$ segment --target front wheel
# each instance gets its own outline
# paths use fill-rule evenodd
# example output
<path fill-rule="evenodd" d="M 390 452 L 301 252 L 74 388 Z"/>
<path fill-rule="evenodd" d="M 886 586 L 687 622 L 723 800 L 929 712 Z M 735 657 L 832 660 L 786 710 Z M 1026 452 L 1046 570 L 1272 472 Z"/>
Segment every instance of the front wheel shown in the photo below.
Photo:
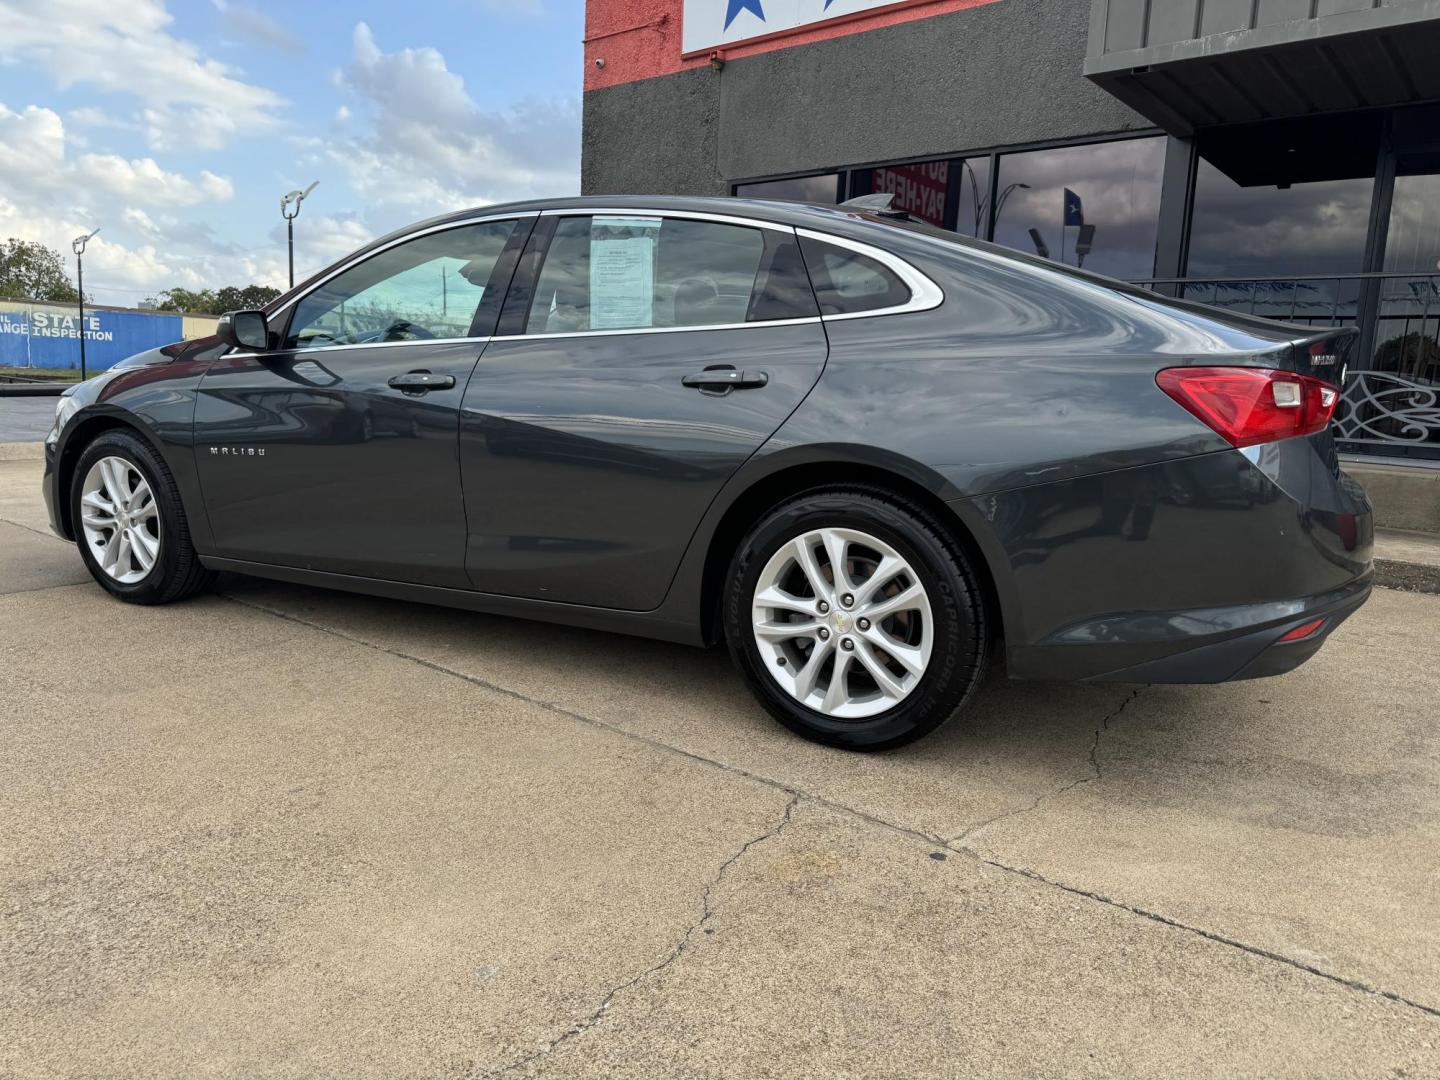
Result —
<path fill-rule="evenodd" d="M 839 488 L 804 493 L 770 510 L 743 541 L 732 562 L 724 604 L 725 631 L 732 656 L 761 702 L 786 728 L 815 741 L 854 750 L 883 750 L 908 743 L 936 729 L 959 709 L 980 681 L 988 651 L 988 623 L 977 576 L 965 553 L 928 510 L 904 498 L 877 489 Z"/>
<path fill-rule="evenodd" d="M 74 470 L 71 494 L 71 519 L 84 563 L 99 584 L 120 599 L 137 604 L 160 604 L 183 598 L 206 586 L 214 575 L 202 567 L 190 539 L 188 523 L 173 476 L 162 458 L 144 441 L 123 429 L 104 432 L 84 449 Z"/>

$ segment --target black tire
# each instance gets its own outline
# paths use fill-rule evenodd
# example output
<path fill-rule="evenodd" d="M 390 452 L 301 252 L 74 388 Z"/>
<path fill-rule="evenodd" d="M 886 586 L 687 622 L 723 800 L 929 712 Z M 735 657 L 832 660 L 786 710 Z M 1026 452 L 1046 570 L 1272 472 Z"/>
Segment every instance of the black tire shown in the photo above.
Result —
<path fill-rule="evenodd" d="M 82 452 L 72 475 L 70 494 L 71 519 L 81 557 L 98 584 L 125 602 L 147 605 L 163 604 L 189 597 L 212 584 L 215 574 L 202 566 L 191 541 L 187 519 L 173 475 L 166 464 L 147 442 L 125 429 L 112 429 L 97 436 Z M 153 566 L 143 579 L 126 584 L 108 575 L 99 564 L 81 525 L 81 498 L 84 479 L 97 460 L 107 457 L 123 458 L 147 481 L 159 510 L 161 548 Z"/>
<path fill-rule="evenodd" d="M 882 488 L 846 486 L 804 492 L 767 511 L 741 543 L 732 560 L 723 599 L 723 624 L 730 653 L 754 693 L 770 714 L 794 733 L 821 743 L 854 751 L 878 751 L 901 746 L 929 734 L 953 717 L 980 683 L 990 649 L 990 629 L 979 579 L 966 553 L 929 510 Z M 888 543 L 911 564 L 929 596 L 935 634 L 929 666 L 909 694 L 888 711 L 860 720 L 838 720 L 802 704 L 775 681 L 755 641 L 751 621 L 752 599 L 763 568 L 780 547 L 804 532 L 827 526 L 858 529 Z"/>

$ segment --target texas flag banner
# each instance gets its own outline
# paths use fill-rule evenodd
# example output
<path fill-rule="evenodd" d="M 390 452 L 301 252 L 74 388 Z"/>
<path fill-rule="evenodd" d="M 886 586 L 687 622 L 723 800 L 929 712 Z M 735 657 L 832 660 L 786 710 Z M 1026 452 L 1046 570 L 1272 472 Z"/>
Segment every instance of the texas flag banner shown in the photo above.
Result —
<path fill-rule="evenodd" d="M 794 29 L 855 13 L 902 4 L 907 0 L 684 0 L 682 47 L 686 54 Z"/>

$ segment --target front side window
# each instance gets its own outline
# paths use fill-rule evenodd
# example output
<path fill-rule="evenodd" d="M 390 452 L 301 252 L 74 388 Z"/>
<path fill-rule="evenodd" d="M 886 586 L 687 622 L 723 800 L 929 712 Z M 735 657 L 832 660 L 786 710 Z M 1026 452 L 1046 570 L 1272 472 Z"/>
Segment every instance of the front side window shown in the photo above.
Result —
<path fill-rule="evenodd" d="M 286 349 L 303 349 L 400 341 L 466 338 L 496 264 L 517 224 L 514 220 L 479 223 L 422 236 L 386 250 L 341 273 L 304 297 L 297 305 L 287 333 Z"/>
<path fill-rule="evenodd" d="M 794 316 L 786 303 L 775 304 L 776 290 L 766 287 L 783 269 L 777 260 L 775 240 L 767 240 L 767 230 L 697 220 L 639 216 L 564 217 L 558 224 L 538 280 L 527 324 L 529 334 L 732 325 Z"/>

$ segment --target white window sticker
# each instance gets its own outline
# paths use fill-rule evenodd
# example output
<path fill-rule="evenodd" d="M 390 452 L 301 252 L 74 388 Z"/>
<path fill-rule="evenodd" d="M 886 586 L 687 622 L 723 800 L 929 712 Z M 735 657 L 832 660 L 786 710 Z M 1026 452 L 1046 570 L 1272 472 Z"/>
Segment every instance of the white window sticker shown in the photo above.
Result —
<path fill-rule="evenodd" d="M 592 222 L 590 257 L 590 329 L 614 329 L 654 326 L 654 278 L 656 250 L 662 221 L 654 218 L 595 217 Z"/>

